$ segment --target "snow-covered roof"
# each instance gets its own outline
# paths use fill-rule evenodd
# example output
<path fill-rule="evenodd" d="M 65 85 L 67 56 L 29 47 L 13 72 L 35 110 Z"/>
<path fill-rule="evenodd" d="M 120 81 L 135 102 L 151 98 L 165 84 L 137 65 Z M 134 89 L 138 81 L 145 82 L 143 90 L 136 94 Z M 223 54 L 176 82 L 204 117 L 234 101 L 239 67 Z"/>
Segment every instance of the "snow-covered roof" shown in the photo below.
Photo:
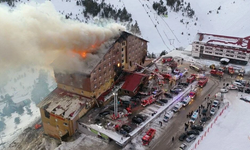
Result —
<path fill-rule="evenodd" d="M 244 38 L 240 37 L 236 37 L 220 35 L 211 34 L 203 33 L 197 33 L 196 38 L 195 36 L 195 41 L 203 42 L 207 44 L 220 45 L 228 46 L 237 48 L 250 49 L 250 37 L 246 37 Z"/>
<path fill-rule="evenodd" d="M 91 99 L 78 95 L 70 93 L 69 93 L 58 88 L 57 88 L 52 92 L 41 102 L 37 105 L 40 108 L 44 107 L 43 108 L 50 113 L 60 116 L 64 118 L 73 119 L 79 112 L 79 110 L 83 108 L 87 103 L 91 101 Z"/>

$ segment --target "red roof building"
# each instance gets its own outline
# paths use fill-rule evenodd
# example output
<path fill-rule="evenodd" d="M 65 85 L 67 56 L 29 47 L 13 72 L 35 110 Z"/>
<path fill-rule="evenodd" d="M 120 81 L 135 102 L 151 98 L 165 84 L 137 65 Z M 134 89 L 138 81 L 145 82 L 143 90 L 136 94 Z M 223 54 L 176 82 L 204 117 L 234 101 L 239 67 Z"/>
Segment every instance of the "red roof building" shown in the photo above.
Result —
<path fill-rule="evenodd" d="M 231 63 L 235 63 L 239 64 L 246 65 L 249 60 L 250 54 L 250 37 L 238 37 L 219 35 L 203 33 L 197 33 L 195 40 L 192 45 L 192 56 L 195 57 L 202 58 L 206 58 L 215 60 L 219 60 L 223 58 L 225 58 L 229 59 Z"/>
<path fill-rule="evenodd" d="M 122 91 L 126 94 L 128 94 L 132 96 L 137 94 L 137 93 L 139 89 L 139 87 L 142 83 L 146 81 L 146 79 L 148 76 L 144 74 L 134 73 L 129 75 L 125 78 L 125 82 L 121 88 Z"/>

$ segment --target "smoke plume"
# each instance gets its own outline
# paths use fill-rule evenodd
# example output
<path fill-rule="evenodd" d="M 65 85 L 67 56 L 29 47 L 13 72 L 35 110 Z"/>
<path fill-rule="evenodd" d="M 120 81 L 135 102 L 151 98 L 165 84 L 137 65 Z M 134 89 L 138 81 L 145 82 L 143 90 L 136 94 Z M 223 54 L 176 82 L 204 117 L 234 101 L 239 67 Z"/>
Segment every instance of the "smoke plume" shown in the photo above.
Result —
<path fill-rule="evenodd" d="M 48 2 L 38 5 L 21 5 L 11 11 L 10 11 L 8 7 L 0 6 L 0 30 L 1 28 L 0 37 L 0 66 L 3 70 L 25 64 L 38 63 L 50 64 L 56 57 L 63 55 L 68 55 L 68 52 L 73 50 L 82 51 L 88 50 L 95 45 L 99 45 L 102 43 L 119 35 L 121 30 L 122 31 L 126 30 L 123 26 L 114 23 L 103 26 L 102 27 L 91 24 L 91 25 L 70 20 L 67 20 L 54 9 L 53 4 Z"/>

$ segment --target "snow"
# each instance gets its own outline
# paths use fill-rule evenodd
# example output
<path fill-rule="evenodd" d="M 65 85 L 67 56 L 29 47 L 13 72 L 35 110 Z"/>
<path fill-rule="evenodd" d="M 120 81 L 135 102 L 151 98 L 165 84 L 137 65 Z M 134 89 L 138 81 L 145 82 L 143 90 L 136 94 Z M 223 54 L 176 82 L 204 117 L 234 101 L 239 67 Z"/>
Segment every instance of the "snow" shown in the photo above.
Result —
<path fill-rule="evenodd" d="M 225 95 L 225 99 L 230 102 L 229 103 L 229 108 L 224 111 L 222 115 L 218 117 L 217 121 L 215 122 L 210 130 L 203 139 L 197 147 L 197 150 L 207 150 L 207 147 L 211 147 L 214 150 L 219 150 L 224 149 L 228 150 L 243 149 L 249 149 L 250 145 L 250 125 L 249 127 L 250 122 L 249 118 L 250 108 L 250 103 L 240 100 L 241 95 L 246 98 L 250 98 L 249 94 L 243 94 L 239 92 L 235 91 L 231 91 Z M 195 146 L 195 142 L 190 148 L 190 150 Z M 199 138 L 196 139 L 199 140 Z"/>
<path fill-rule="evenodd" d="M 176 57 L 183 57 L 185 61 L 190 61 L 194 63 L 199 63 L 208 66 L 212 64 L 220 64 L 216 61 L 194 59 L 187 55 L 190 55 L 191 44 L 195 38 L 197 32 L 201 32 L 215 34 L 242 37 L 249 36 L 250 20 L 248 16 L 250 13 L 250 1 L 220 0 L 215 1 L 207 0 L 200 1 L 194 0 L 186 0 L 186 2 L 190 2 L 191 6 L 195 11 L 195 15 L 198 19 L 183 17 L 180 12 L 176 13 L 172 11 L 168 7 L 168 18 L 156 15 L 156 12 L 151 8 L 153 1 L 160 1 L 158 0 L 137 0 L 106 0 L 105 2 L 114 4 L 115 9 L 124 6 L 127 8 L 128 12 L 132 14 L 133 20 L 137 21 L 140 27 L 142 33 L 142 37 L 149 41 L 148 47 L 149 52 L 159 53 L 163 50 L 167 50 L 169 55 Z M 212 145 L 214 150 L 219 149 L 225 149 L 229 150 L 234 149 L 249 149 L 250 145 L 250 132 L 248 124 L 250 123 L 249 119 L 247 120 L 250 109 L 250 104 L 240 100 L 238 100 L 240 96 L 233 92 L 229 92 L 226 96 L 230 103 L 230 106 L 218 120 L 211 131 L 198 147 L 201 150 L 206 149 Z M 13 101 L 18 102 L 30 97 L 30 92 L 34 82 L 38 76 L 38 72 L 36 68 L 34 73 L 30 73 L 30 71 L 24 70 L 12 75 L 6 86 L 4 86 L 5 92 L 1 93 L 1 95 L 5 95 L 7 93 L 14 96 Z M 35 105 L 31 103 L 32 116 L 27 115 L 26 110 L 22 116 L 15 113 L 9 118 L 5 118 L 6 128 L 1 134 L 3 142 L 7 142 L 14 139 L 23 129 L 29 125 L 30 121 L 34 120 L 39 116 L 39 112 Z M 53 0 L 52 1 L 56 10 L 64 16 L 72 12 L 72 17 L 82 22 L 86 20 L 83 17 L 82 10 L 85 9 L 81 6 L 76 6 L 76 1 L 74 0 L 69 1 Z M 15 83 L 13 79 L 17 77 L 27 71 L 26 77 Z M 52 88 L 53 82 L 54 84 L 53 72 L 50 71 L 51 76 L 49 79 L 49 84 Z M 181 46 L 184 47 L 189 47 L 184 51 L 174 51 L 172 50 Z M 19 116 L 21 120 L 20 124 L 15 125 L 14 118 Z M 137 149 L 145 149 L 138 144 L 134 147 Z M 45 0 L 36 0 L 35 3 L 43 3 Z M 250 70 L 250 66 L 245 67 L 246 72 Z M 71 148 L 74 147 L 74 143 L 67 145 Z M 138 136 L 132 141 L 141 140 Z M 217 10 L 221 5 L 221 9 L 217 15 Z M 5 106 L 1 103 L 0 110 Z M 179 21 L 182 19 L 184 20 L 184 24 Z M 1 3 L 1 5 L 6 5 L 6 3 Z M 87 141 L 81 143 L 84 145 Z M 195 27 L 194 23 L 198 23 Z M 26 3 L 29 1 L 22 1 Z M 23 120 L 30 120 L 28 121 L 21 121 Z"/>
<path fill-rule="evenodd" d="M 30 100 L 31 98 L 31 92 L 33 88 L 33 86 L 39 75 L 40 68 L 41 69 L 45 70 L 50 74 L 51 74 L 50 69 L 37 66 L 32 66 L 34 67 L 25 67 L 21 68 L 18 70 L 13 70 L 9 72 L 9 79 L 6 85 L 5 85 L 1 87 L 2 91 L 0 95 L 10 94 L 8 95 L 13 96 L 12 99 L 14 103 L 17 103 L 27 99 Z M 20 114 L 16 113 L 12 113 L 12 115 L 8 117 L 7 116 L 3 117 L 4 121 L 6 125 L 4 131 L 0 132 L 1 136 L 0 136 L 3 143 L 6 142 L 7 145 L 12 141 L 19 135 L 21 134 L 24 129 L 31 125 L 39 119 L 40 119 L 40 113 L 39 108 L 37 108 L 34 102 L 31 102 L 30 107 L 32 114 L 28 113 L 26 108 L 24 108 L 24 113 Z M 52 76 L 48 76 L 48 83 L 51 91 L 53 89 L 54 81 Z M 0 112 L 2 112 L 2 110 L 5 106 L 7 104 L 3 103 L 0 103 Z M 16 124 L 14 120 L 15 120 L 16 116 L 20 118 L 20 123 Z M 0 145 L 0 149 L 2 148 Z"/>

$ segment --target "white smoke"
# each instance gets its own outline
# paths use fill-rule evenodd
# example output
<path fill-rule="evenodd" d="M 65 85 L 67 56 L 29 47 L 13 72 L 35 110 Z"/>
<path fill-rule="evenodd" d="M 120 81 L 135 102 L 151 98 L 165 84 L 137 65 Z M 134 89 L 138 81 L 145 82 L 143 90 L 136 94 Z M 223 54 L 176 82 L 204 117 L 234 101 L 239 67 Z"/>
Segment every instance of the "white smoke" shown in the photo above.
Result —
<path fill-rule="evenodd" d="M 63 54 L 67 54 L 67 51 L 75 50 L 82 51 L 89 49 L 93 45 L 99 45 L 102 43 L 119 35 L 121 31 L 125 31 L 125 27 L 115 23 L 104 25 L 106 26 L 101 27 L 91 24 L 91 25 L 70 20 L 67 20 L 55 10 L 51 2 L 46 2 L 39 5 L 20 5 L 11 12 L 8 7 L 0 6 L 0 30 L 1 28 L 0 37 L 0 68 L 5 69 L 36 62 L 38 63 L 49 64 L 58 56 Z"/>

